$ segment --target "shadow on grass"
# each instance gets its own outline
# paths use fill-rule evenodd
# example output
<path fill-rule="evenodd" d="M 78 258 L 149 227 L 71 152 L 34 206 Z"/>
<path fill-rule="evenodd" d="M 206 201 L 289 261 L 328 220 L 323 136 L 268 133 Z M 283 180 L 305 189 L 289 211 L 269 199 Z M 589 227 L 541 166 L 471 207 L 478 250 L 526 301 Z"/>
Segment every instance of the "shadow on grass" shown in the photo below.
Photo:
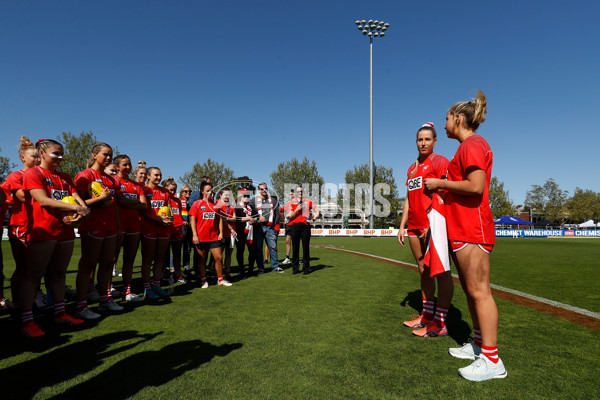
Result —
<path fill-rule="evenodd" d="M 152 334 L 141 335 L 136 331 L 130 330 L 112 333 L 57 348 L 48 353 L 13 366 L 0 370 L 0 376 L 10 377 L 10 384 L 4 385 L 3 390 L 3 398 L 32 398 L 42 388 L 77 377 L 83 373 L 89 372 L 102 365 L 103 361 L 121 352 L 129 350 L 141 343 L 153 339 L 163 332 L 159 332 Z M 130 342 L 114 348 L 110 348 L 124 341 Z M 130 378 L 131 374 L 121 371 L 124 377 Z M 51 346 L 61 345 L 52 339 Z M 30 340 L 29 346 L 36 346 L 34 342 Z M 89 399 L 89 393 L 80 397 Z M 106 385 L 98 384 L 97 389 Z M 95 391 L 87 387 L 91 394 Z M 70 339 L 62 335 L 61 339 Z M 42 340 L 36 344 L 42 344 Z"/>
<path fill-rule="evenodd" d="M 459 344 L 466 343 L 471 334 L 471 329 L 468 322 L 463 319 L 462 311 L 451 304 L 447 316 L 446 314 L 445 322 L 448 328 L 449 336 Z M 415 314 L 421 314 L 423 307 L 420 289 L 407 294 L 400 304 L 404 307 L 408 306 L 415 310 Z"/>
<path fill-rule="evenodd" d="M 135 354 L 118 362 L 108 369 L 87 381 L 80 384 L 53 398 L 104 399 L 108 398 L 115 399 L 127 399 L 146 387 L 163 385 L 183 374 L 197 368 L 201 365 L 210 361 L 216 356 L 222 357 L 242 347 L 241 343 L 228 344 L 217 346 L 197 340 L 192 340 L 170 344 L 157 351 L 147 351 Z"/>

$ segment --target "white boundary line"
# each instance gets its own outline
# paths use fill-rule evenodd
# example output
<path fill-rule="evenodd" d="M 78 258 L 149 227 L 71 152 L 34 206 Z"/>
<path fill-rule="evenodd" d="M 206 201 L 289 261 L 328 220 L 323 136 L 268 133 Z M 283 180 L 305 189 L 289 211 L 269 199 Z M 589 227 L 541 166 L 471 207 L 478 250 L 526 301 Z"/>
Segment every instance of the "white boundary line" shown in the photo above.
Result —
<path fill-rule="evenodd" d="M 490 284 L 491 288 L 520 296 L 532 300 L 547 304 L 570 311 L 574 312 L 594 318 L 600 319 L 600 313 L 595 312 L 585 309 L 562 303 L 552 300 L 540 297 L 516 290 L 493 284 Z M 417 265 L 410 263 L 393 259 L 360 252 L 331 246 L 321 246 L 319 247 L 367 256 L 374 258 L 403 264 L 411 266 L 417 269 Z M 458 275 L 452 274 L 453 277 L 458 279 Z"/>

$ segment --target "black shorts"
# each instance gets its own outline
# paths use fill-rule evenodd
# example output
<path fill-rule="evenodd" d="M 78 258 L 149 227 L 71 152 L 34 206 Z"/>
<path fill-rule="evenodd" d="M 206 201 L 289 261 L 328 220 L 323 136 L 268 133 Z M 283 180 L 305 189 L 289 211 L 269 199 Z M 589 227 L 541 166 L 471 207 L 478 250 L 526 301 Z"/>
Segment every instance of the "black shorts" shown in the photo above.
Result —
<path fill-rule="evenodd" d="M 287 236 L 291 236 L 292 234 L 292 226 L 294 225 L 285 225 L 285 235 Z"/>
<path fill-rule="evenodd" d="M 196 245 L 196 248 L 201 251 L 208 250 L 221 247 L 221 241 L 217 240 L 218 241 L 205 242 L 201 242 Z"/>

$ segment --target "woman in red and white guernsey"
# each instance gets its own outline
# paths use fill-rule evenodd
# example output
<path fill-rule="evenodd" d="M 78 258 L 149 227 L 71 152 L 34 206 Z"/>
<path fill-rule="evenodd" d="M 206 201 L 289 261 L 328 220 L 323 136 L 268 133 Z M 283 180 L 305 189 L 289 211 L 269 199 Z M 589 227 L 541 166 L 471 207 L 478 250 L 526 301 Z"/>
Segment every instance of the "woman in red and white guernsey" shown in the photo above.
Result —
<path fill-rule="evenodd" d="M 54 299 L 55 323 L 62 324 L 77 325 L 84 322 L 65 313 L 64 293 L 65 289 L 65 276 L 73 251 L 75 237 L 73 227 L 63 222 L 63 213 L 69 213 L 78 220 L 89 214 L 90 210 L 78 194 L 70 176 L 57 170 L 63 158 L 64 148 L 59 142 L 49 139 L 42 139 L 35 144 L 40 156 L 41 165 L 26 169 L 23 174 L 23 190 L 25 194 L 25 205 L 27 212 L 27 225 L 25 259 L 25 273 L 18 280 L 18 302 L 21 308 L 22 332 L 29 337 L 40 336 L 44 334 L 34 322 L 31 310 L 35 292 L 44 274 Z M 66 196 L 73 196 L 81 205 L 62 202 Z"/>
<path fill-rule="evenodd" d="M 225 255 L 223 260 L 225 279 L 231 282 L 231 259 L 237 236 L 235 224 L 236 219 L 235 214 L 235 204 L 231 202 L 231 190 L 228 186 L 218 191 L 219 199 L 217 203 L 218 204 L 220 216 L 223 220 L 223 238 L 221 239 L 222 247 L 222 254 Z"/>
<path fill-rule="evenodd" d="M 498 354 L 497 344 L 498 310 L 491 292 L 489 279 L 490 269 L 489 255 L 495 243 L 494 223 L 489 204 L 489 189 L 493 160 L 493 153 L 487 141 L 475 132 L 481 123 L 485 121 L 487 102 L 484 94 L 480 91 L 473 101 L 455 103 L 447 112 L 445 129 L 449 138 L 458 140 L 460 144 L 455 155 L 449 164 L 447 180 L 429 178 L 425 180 L 425 186 L 430 190 L 442 189 L 446 191 L 445 200 L 448 235 L 453 251 L 453 258 L 458 271 L 462 287 L 466 294 L 473 325 L 475 343 L 466 343 L 463 347 L 449 349 L 450 355 L 459 358 L 476 360 L 470 365 L 459 369 L 459 374 L 466 379 L 477 381 L 506 377 L 507 372 Z"/>
<path fill-rule="evenodd" d="M 88 162 L 88 168 L 76 175 L 75 182 L 78 194 L 85 199 L 87 204 L 92 210 L 89 217 L 82 222 L 78 230 L 81 238 L 81 257 L 79 261 L 76 282 L 78 300 L 77 307 L 78 317 L 89 320 L 96 319 L 101 316 L 88 308 L 88 293 L 93 292 L 94 288 L 93 279 L 96 267 L 98 265 L 96 276 L 97 280 L 99 297 L 99 311 L 121 311 L 123 307 L 115 303 L 111 294 L 111 284 L 112 274 L 118 242 L 118 236 L 120 231 L 117 205 L 115 200 L 119 195 L 119 187 L 113 177 L 105 172 L 105 168 L 112 164 L 113 148 L 105 143 L 95 143 L 91 149 L 92 156 Z M 90 185 L 94 182 L 99 183 L 104 190 L 96 197 L 90 195 Z"/>
<path fill-rule="evenodd" d="M 171 193 L 160 185 L 162 178 L 161 170 L 157 167 L 151 167 L 147 169 L 147 184 L 144 188 L 144 192 L 147 202 L 147 212 L 142 214 L 143 219 L 142 230 L 142 280 L 144 287 L 144 298 L 157 299 L 161 296 L 169 296 L 169 294 L 160 287 L 162 278 L 163 270 L 165 266 L 165 255 L 168 249 L 170 234 L 170 228 L 173 218 L 165 213 L 158 213 L 162 207 L 169 207 L 171 199 Z M 150 271 L 152 267 L 153 273 L 153 284 L 151 287 L 150 278 Z"/>
<path fill-rule="evenodd" d="M 120 189 L 120 193 L 125 200 L 118 202 L 120 224 L 122 236 L 117 251 L 116 260 L 122 247 L 123 255 L 122 275 L 123 283 L 123 298 L 127 301 L 143 301 L 142 297 L 137 295 L 131 291 L 131 285 L 134 261 L 138 251 L 141 235 L 140 212 L 145 212 L 147 208 L 147 201 L 143 191 L 143 186 L 137 182 L 130 179 L 129 176 L 132 170 L 131 160 L 127 155 L 121 154 L 114 158 L 113 163 L 118 171 L 115 177 Z"/>
<path fill-rule="evenodd" d="M 219 215 L 219 210 L 215 202 L 214 196 L 211 183 L 204 181 L 200 187 L 200 199 L 194 202 L 189 212 L 190 224 L 192 231 L 192 240 L 199 255 L 200 275 L 203 290 L 209 287 L 206 277 L 206 263 L 209 250 L 215 261 L 215 268 L 218 280 L 218 285 L 227 286 L 231 286 L 230 282 L 224 279 L 223 274 L 221 238 L 223 238 L 223 220 Z"/>
<path fill-rule="evenodd" d="M 23 169 L 10 173 L 1 187 L 9 197 L 12 205 L 8 230 L 8 236 L 16 268 L 11 279 L 11 290 L 14 302 L 13 307 L 18 307 L 18 292 L 20 285 L 20 279 L 22 279 L 26 271 L 25 256 L 26 248 L 25 244 L 26 240 L 26 231 L 28 223 L 26 206 L 25 208 L 26 195 L 23 189 L 23 174 L 28 169 L 40 165 L 40 156 L 33 143 L 26 136 L 21 136 L 21 142 L 19 146 L 19 155 L 23 165 Z M 0 215 L 4 216 L 5 209 Z M 4 277 L 0 276 L 3 281 Z"/>
<path fill-rule="evenodd" d="M 177 197 L 177 184 L 173 178 L 168 178 L 163 183 L 163 187 L 169 191 L 171 195 L 170 205 L 173 217 L 173 222 L 170 228 L 170 235 L 169 240 L 173 266 L 173 278 L 176 283 L 187 283 L 182 274 L 181 265 L 182 249 L 184 237 L 183 226 L 184 228 L 184 222 L 183 215 L 184 207 L 181 199 Z M 165 266 L 168 267 L 171 260 L 169 249 L 168 247 L 165 257 Z"/>
<path fill-rule="evenodd" d="M 435 178 L 445 179 L 447 172 L 448 160 L 444 157 L 434 153 L 434 147 L 437 141 L 437 135 L 433 123 L 429 122 L 423 125 L 417 132 L 416 142 L 419 155 L 417 159 L 409 168 L 407 174 L 407 193 L 403 209 L 403 214 L 398 235 L 399 242 L 404 247 L 404 235 L 408 236 L 411 250 L 417 263 L 420 276 L 420 281 L 423 309 L 422 314 L 411 320 L 404 321 L 404 325 L 416 329 L 413 333 L 418 336 L 427 337 L 446 336 L 448 333 L 445 320 L 453 295 L 454 287 L 450 270 L 444 271 L 436 271 L 435 278 L 431 275 L 432 271 L 424 262 L 424 257 L 427 247 L 429 221 L 427 213 L 432 204 L 432 193 L 424 188 L 423 180 L 430 177 Z M 434 314 L 434 300 L 436 284 L 436 279 L 438 284 L 438 297 L 437 306 Z"/>

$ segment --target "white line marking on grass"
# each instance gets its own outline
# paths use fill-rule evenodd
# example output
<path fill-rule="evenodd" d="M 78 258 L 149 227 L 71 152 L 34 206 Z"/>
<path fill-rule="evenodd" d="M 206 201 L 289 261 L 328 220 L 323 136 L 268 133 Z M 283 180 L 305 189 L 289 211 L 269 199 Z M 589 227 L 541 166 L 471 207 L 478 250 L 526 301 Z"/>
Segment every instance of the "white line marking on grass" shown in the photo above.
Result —
<path fill-rule="evenodd" d="M 598 319 L 600 319 L 600 313 L 595 312 L 585 309 L 562 303 L 552 300 L 540 297 L 516 290 L 493 284 L 490 284 L 491 288 L 520 296 L 532 300 L 547 304 L 584 315 Z M 417 265 L 410 263 L 393 259 L 356 251 L 344 249 L 332 246 L 323 246 L 321 247 L 355 254 L 368 256 L 374 258 L 403 264 L 411 266 L 417 269 Z M 458 275 L 452 274 L 454 278 L 458 279 Z"/>

